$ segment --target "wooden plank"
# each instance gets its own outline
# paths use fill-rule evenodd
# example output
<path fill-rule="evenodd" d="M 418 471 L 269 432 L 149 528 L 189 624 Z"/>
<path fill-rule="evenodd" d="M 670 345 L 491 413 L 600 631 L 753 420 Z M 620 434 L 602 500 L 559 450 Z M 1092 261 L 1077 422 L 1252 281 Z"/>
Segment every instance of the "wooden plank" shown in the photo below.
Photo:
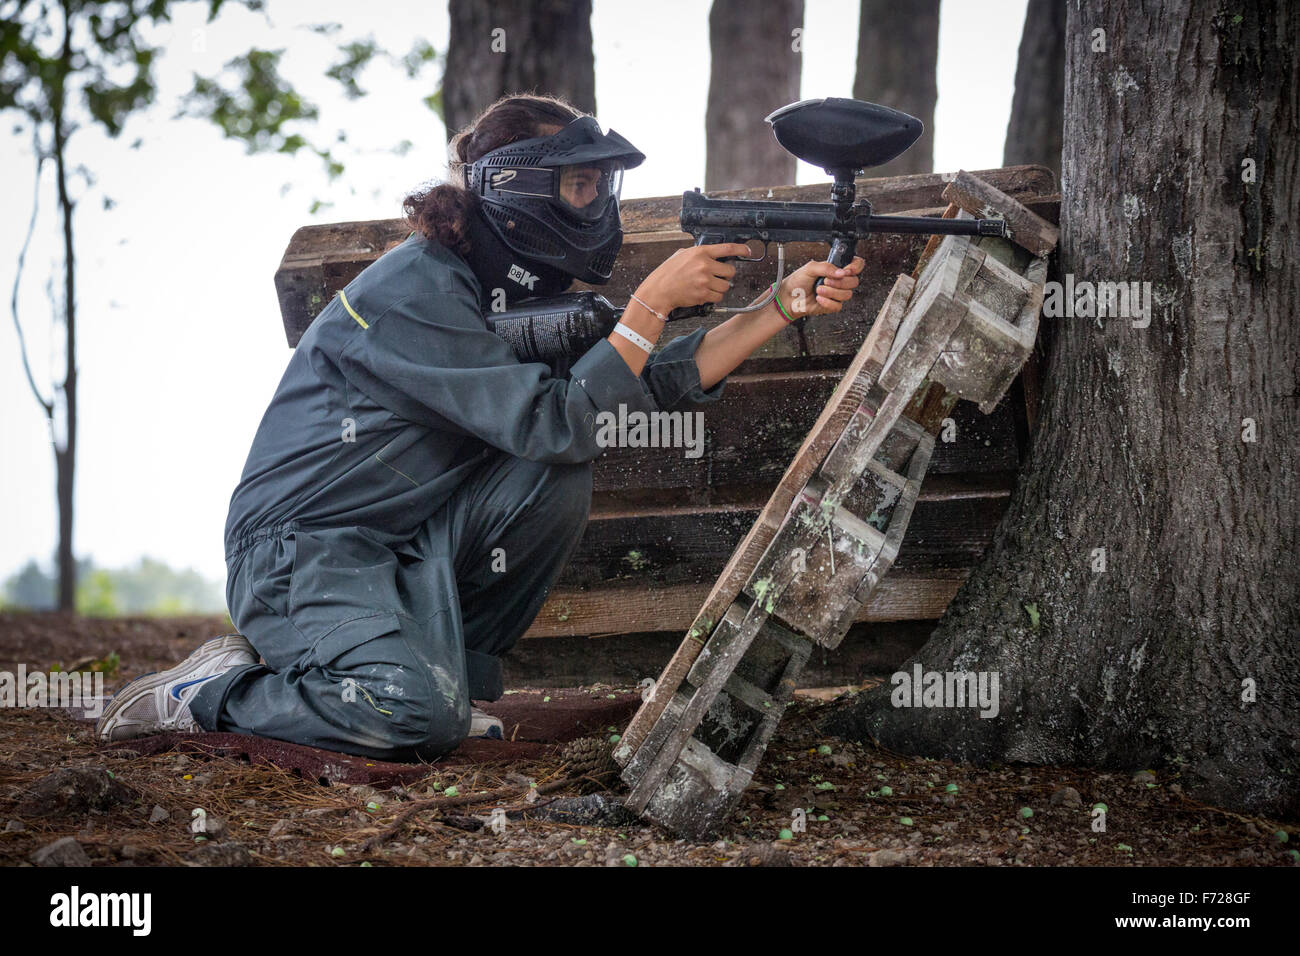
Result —
<path fill-rule="evenodd" d="M 649 765 L 639 772 L 630 763 L 623 777 L 631 784 L 631 790 L 624 799 L 624 806 L 640 814 L 657 792 L 665 776 L 677 762 L 695 729 L 734 669 L 734 663 L 742 657 L 766 620 L 766 615 L 757 603 L 748 607 L 738 621 L 733 620 L 737 607 L 728 610 L 728 619 L 721 623 L 709 642 L 718 637 L 725 638 L 725 645 L 718 655 L 717 661 L 702 683 L 693 690 L 680 717 L 674 721 L 664 721 L 669 730 L 658 751 L 651 755 L 648 746 L 638 749 L 639 739 L 629 726 L 616 750 L 616 758 L 630 749 L 638 761 L 649 757 Z M 662 681 L 643 705 L 638 715 L 662 694 Z M 688 639 L 686 645 L 694 643 Z"/>
<path fill-rule="evenodd" d="M 594 588 L 651 582 L 655 585 L 713 582 L 759 516 L 759 508 L 714 506 L 698 510 L 672 506 L 611 518 L 593 516 L 574 554 L 560 575 L 556 586 L 575 588 Z M 986 493 L 919 501 L 898 561 L 899 568 L 915 571 L 971 566 L 982 555 L 1006 507 L 1010 487 Z"/>
<path fill-rule="evenodd" d="M 913 287 L 911 280 L 904 276 L 899 276 L 859 353 L 797 451 L 750 532 L 737 548 L 697 616 L 699 621 L 718 620 L 750 576 L 798 494 L 813 474 L 876 379 Z"/>
<path fill-rule="evenodd" d="M 893 392 L 902 391 L 910 392 L 928 372 L 960 317 L 953 309 L 954 302 L 964 289 L 963 273 L 978 266 L 984 255 L 971 247 L 968 238 L 961 236 L 949 236 L 944 238 L 915 285 L 915 292 L 900 323 L 889 357 L 880 375 L 880 386 Z M 972 259 L 976 260 L 974 267 L 969 265 Z"/>
<path fill-rule="evenodd" d="M 777 486 L 842 376 L 833 370 L 798 373 L 766 373 L 761 376 L 740 376 L 728 382 L 722 400 L 704 409 L 704 453 L 698 458 L 687 458 L 679 449 L 610 448 L 594 460 L 593 481 L 594 501 L 608 503 L 729 503 L 764 498 Z M 1015 469 L 1017 462 L 1013 408 L 1004 400 L 987 417 L 967 403 L 950 410 L 957 429 L 957 442 L 941 442 L 931 465 L 931 475 Z"/>
<path fill-rule="evenodd" d="M 519 641 L 502 659 L 505 685 L 510 688 L 544 688 L 588 686 L 597 683 L 620 687 L 635 687 L 643 680 L 658 675 L 681 641 L 682 631 L 621 632 L 615 635 L 550 636 L 544 639 Z M 921 620 L 854 624 L 834 654 L 814 653 L 801 680 L 801 686 L 824 686 L 857 684 L 874 675 L 890 674 L 925 643 L 936 622 Z"/>
<path fill-rule="evenodd" d="M 1047 256 L 1054 250 L 1059 239 L 1060 229 L 1031 211 L 1013 197 L 1009 196 L 978 176 L 962 170 L 944 190 L 942 198 L 959 206 L 977 218 L 1001 218 L 1005 220 L 1012 240 L 1036 256 Z"/>
<path fill-rule="evenodd" d="M 553 588 L 525 637 L 569 636 L 674 629 L 680 634 L 687 631 L 710 590 L 710 585 L 685 583 L 670 585 L 640 585 L 586 589 Z M 903 574 L 901 570 L 887 577 L 871 603 L 856 619 L 871 622 L 938 619 L 968 573 L 970 568 L 955 568 Z M 694 660 L 690 658 L 675 679 L 679 683 Z M 666 667 L 660 681 L 668 682 Z"/>

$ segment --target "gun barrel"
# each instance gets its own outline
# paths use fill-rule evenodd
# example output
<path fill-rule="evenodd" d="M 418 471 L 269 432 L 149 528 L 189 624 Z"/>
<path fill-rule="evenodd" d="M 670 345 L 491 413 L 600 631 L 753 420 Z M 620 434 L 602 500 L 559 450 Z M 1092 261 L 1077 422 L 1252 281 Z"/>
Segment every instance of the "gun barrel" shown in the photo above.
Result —
<path fill-rule="evenodd" d="M 796 241 L 830 234 L 836 223 L 834 208 L 829 204 L 759 201 L 697 199 L 684 203 L 680 219 L 682 229 L 695 235 L 726 235 L 729 241 L 743 241 L 747 239 L 761 239 L 765 241 Z"/>
<path fill-rule="evenodd" d="M 946 219 L 934 217 L 915 217 L 884 215 L 872 215 L 869 220 L 871 232 L 903 234 L 964 235 L 982 235 L 1005 236 L 1004 221 L 995 219 Z"/>

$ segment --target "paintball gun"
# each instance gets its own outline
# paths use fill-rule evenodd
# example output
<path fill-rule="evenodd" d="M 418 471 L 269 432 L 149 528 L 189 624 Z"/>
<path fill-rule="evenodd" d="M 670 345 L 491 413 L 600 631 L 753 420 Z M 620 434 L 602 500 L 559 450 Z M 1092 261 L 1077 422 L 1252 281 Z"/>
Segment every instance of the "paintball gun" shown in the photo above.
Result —
<path fill-rule="evenodd" d="M 1005 236 L 1003 219 L 951 219 L 872 214 L 870 201 L 856 198 L 855 177 L 866 169 L 891 161 L 915 143 L 924 129 L 918 118 L 884 106 L 846 98 L 807 99 L 777 109 L 766 117 L 779 144 L 794 156 L 824 169 L 833 179 L 830 203 L 713 199 L 697 189 L 683 193 L 679 226 L 700 244 L 763 242 L 763 255 L 725 258 L 746 261 L 764 261 L 773 242 L 778 247 L 777 282 L 755 303 L 746 307 L 716 307 L 710 303 L 673 309 L 667 317 L 670 321 L 714 312 L 740 313 L 758 310 L 770 302 L 784 274 L 784 244 L 791 242 L 823 242 L 831 245 L 828 260 L 839 267 L 851 263 L 858 241 L 873 233 Z M 541 299 L 524 300 L 508 311 L 487 316 L 495 331 L 507 339 L 523 362 L 542 361 L 566 375 L 568 359 L 577 357 L 610 333 L 623 312 L 594 292 L 579 292 Z"/>
<path fill-rule="evenodd" d="M 868 168 L 891 161 L 912 146 L 924 129 L 919 118 L 880 105 L 846 98 L 807 99 L 777 109 L 766 117 L 779 144 L 794 156 L 824 169 L 833 179 L 830 203 L 711 199 L 697 189 L 683 193 L 680 227 L 696 239 L 696 244 L 762 241 L 764 253 L 743 261 L 765 260 L 771 242 L 778 245 L 777 280 L 767 293 L 750 307 L 717 308 L 716 312 L 739 313 L 757 310 L 770 302 L 784 274 L 784 244 L 790 242 L 827 242 L 831 247 L 828 261 L 840 267 L 852 262 L 858 241 L 873 233 L 1005 236 L 1002 219 L 949 219 L 872 214 L 870 201 L 856 198 L 855 177 Z M 715 310 L 711 303 L 674 309 L 667 317 L 671 320 L 706 314 Z"/>

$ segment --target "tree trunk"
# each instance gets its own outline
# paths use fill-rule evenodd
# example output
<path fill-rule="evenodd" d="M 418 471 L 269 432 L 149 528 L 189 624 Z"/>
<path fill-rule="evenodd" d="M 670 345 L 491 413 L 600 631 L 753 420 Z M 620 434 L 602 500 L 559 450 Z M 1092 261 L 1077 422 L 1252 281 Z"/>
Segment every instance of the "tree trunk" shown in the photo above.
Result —
<path fill-rule="evenodd" d="M 757 9 L 747 0 L 714 0 L 709 17 L 711 65 L 706 121 L 705 191 L 795 184 L 796 160 L 775 141 L 770 126 L 762 120 L 773 110 L 798 100 L 801 76 L 804 0 L 773 0 Z"/>
<path fill-rule="evenodd" d="M 444 120 L 448 139 L 475 119 L 480 112 L 498 98 L 512 93 L 532 92 L 563 97 L 579 109 L 594 115 L 596 108 L 590 0 L 450 0 L 450 33 L 443 87 Z"/>
<path fill-rule="evenodd" d="M 53 113 L 53 135 L 59 205 L 62 215 L 64 258 L 65 376 L 62 386 L 64 427 L 62 448 L 57 433 L 52 435 L 56 462 L 56 489 L 59 515 L 58 572 L 58 608 L 68 612 L 75 609 L 77 571 L 73 548 L 74 486 L 77 434 L 77 397 L 75 259 L 72 217 L 74 206 L 67 189 L 66 163 L 65 92 L 63 80 L 71 71 L 71 28 L 67 3 L 63 7 L 65 28 L 61 58 L 62 68 Z"/>
<path fill-rule="evenodd" d="M 1023 472 L 994 542 L 914 661 L 931 671 L 996 671 L 1000 680 L 999 716 L 981 719 L 972 708 L 894 708 L 886 686 L 833 713 L 826 729 L 860 738 L 870 733 L 888 748 L 979 762 L 1075 763 L 1120 768 L 1163 768 L 1203 799 L 1245 811 L 1291 816 L 1300 811 L 1300 697 L 1296 683 L 1300 606 L 1300 547 L 1296 436 L 1300 428 L 1300 329 L 1292 310 L 1300 297 L 1297 103 L 1300 19 L 1283 4 L 1243 5 L 1237 15 L 1189 0 L 1083 0 L 1068 13 L 1061 270 L 1083 280 L 1150 280 L 1155 294 L 1149 329 L 1120 318 L 1051 318 L 1043 410 Z"/>
<path fill-rule="evenodd" d="M 1048 167 L 1059 175 L 1061 162 L 1065 63 L 1064 41 L 1066 13 L 1065 0 L 1029 0 L 1018 58 L 1014 95 L 1004 148 L 1003 165 L 1040 164 Z"/>
<path fill-rule="evenodd" d="M 940 0 L 922 0 L 901 4 L 894 0 L 861 0 L 856 71 L 852 94 L 854 98 L 881 104 L 911 114 L 923 122 L 924 132 L 914 145 L 899 157 L 870 171 L 870 176 L 892 176 L 933 171 L 934 133 L 934 116 L 937 97 L 937 75 Z"/>

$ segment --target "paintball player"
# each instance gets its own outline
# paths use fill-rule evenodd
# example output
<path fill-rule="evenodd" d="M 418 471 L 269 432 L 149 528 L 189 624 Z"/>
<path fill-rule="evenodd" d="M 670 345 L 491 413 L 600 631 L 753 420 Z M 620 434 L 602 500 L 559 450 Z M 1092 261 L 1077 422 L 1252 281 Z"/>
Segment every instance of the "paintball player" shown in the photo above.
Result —
<path fill-rule="evenodd" d="M 781 281 L 775 301 L 708 331 L 697 329 L 650 355 L 671 309 L 723 299 L 736 270 L 724 257 L 749 255 L 746 245 L 726 243 L 680 249 L 637 287 L 615 331 L 580 357 L 565 380 L 540 363 L 522 363 L 483 317 L 525 297 L 561 294 L 574 281 L 607 282 L 622 241 L 618 202 L 623 172 L 645 159 L 626 139 L 555 97 L 516 94 L 495 102 L 450 142 L 450 181 L 418 190 L 404 200 L 411 235 L 378 258 L 328 303 L 303 336 L 261 421 L 231 503 L 225 533 L 228 608 L 239 633 L 209 640 L 176 667 L 136 679 L 117 692 L 96 727 L 105 741 L 169 731 L 248 734 L 386 760 L 436 760 L 469 736 L 501 736 L 501 722 L 472 705 L 503 696 L 501 658 L 529 627 L 583 533 L 588 515 L 599 412 L 688 410 L 721 398 L 727 375 L 793 317 L 837 312 L 857 287 L 862 258 L 839 270 L 829 262 L 810 262 Z"/>

